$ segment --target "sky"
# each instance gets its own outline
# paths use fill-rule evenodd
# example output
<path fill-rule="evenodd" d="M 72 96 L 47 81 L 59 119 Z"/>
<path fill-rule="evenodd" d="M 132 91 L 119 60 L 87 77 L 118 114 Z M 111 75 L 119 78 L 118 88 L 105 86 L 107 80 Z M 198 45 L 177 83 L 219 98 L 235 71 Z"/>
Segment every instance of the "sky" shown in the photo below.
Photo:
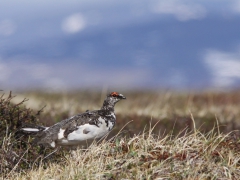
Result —
<path fill-rule="evenodd" d="M 212 88 L 231 89 L 240 87 L 240 0 L 135 0 L 130 1 L 124 0 L 119 1 L 105 0 L 100 1 L 94 0 L 73 0 L 65 1 L 53 0 L 49 1 L 39 0 L 32 1 L 22 0 L 13 0 L 9 1 L 0 1 L 0 89 L 9 89 L 13 90 L 34 88 L 54 90 L 63 90 L 87 88 L 152 89 L 170 88 L 175 89 L 201 89 Z"/>

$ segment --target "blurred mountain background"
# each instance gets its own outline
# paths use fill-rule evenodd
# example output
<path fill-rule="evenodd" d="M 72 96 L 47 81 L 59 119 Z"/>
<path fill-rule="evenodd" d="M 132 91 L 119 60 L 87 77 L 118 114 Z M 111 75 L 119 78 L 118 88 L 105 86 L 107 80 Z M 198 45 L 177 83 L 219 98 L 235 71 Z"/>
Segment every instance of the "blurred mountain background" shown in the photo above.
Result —
<path fill-rule="evenodd" d="M 12 1 L 1 1 L 0 12 L 0 89 L 8 90 L 31 89 L 66 90 L 84 88 L 110 88 L 133 89 L 137 88 L 146 89 L 166 88 L 177 89 L 191 89 L 200 90 L 209 88 L 232 89 L 240 87 L 240 0 L 198 0 L 194 1 L 188 0 L 135 0 L 129 1 L 125 0 L 117 1 L 105 0 L 101 1 L 91 0 L 79 0 L 60 1 L 56 0 L 44 1 L 10 0 Z"/>

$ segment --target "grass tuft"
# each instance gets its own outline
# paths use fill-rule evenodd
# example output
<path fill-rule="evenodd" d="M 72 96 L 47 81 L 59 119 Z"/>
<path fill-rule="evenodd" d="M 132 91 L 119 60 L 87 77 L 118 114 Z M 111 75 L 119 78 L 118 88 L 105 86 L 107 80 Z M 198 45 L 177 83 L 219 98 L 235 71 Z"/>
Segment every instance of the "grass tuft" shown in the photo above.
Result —
<path fill-rule="evenodd" d="M 203 134 L 196 130 L 195 132 L 189 133 L 183 136 L 173 138 L 168 135 L 164 137 L 157 137 L 146 132 L 146 133 L 130 138 L 120 138 L 116 137 L 113 142 L 104 140 L 100 144 L 94 143 L 86 150 L 79 149 L 72 151 L 66 157 L 60 164 L 51 163 L 45 168 L 42 166 L 25 174 L 13 174 L 8 178 L 15 179 L 101 179 L 156 179 L 160 178 L 167 179 L 212 179 L 216 178 L 225 179 L 240 179 L 240 173 L 239 169 L 240 163 L 240 147 L 239 140 L 235 138 L 234 132 L 227 134 L 214 134 L 213 131 L 207 134 Z"/>
<path fill-rule="evenodd" d="M 37 118 L 43 110 L 34 111 L 29 108 L 26 108 L 24 104 L 27 100 L 25 98 L 19 102 L 14 104 L 12 101 L 15 98 L 10 91 L 9 96 L 4 96 L 4 93 L 0 98 L 0 148 L 0 174 L 4 177 L 6 177 L 13 173 L 18 172 L 23 172 L 34 167 L 38 167 L 40 163 L 46 162 L 50 160 L 53 162 L 59 161 L 59 157 L 62 157 L 62 152 L 59 152 L 48 158 L 44 158 L 53 150 L 39 146 L 31 145 L 32 138 L 31 136 L 25 135 L 19 130 L 26 125 L 31 125 L 33 126 L 41 124 Z"/>

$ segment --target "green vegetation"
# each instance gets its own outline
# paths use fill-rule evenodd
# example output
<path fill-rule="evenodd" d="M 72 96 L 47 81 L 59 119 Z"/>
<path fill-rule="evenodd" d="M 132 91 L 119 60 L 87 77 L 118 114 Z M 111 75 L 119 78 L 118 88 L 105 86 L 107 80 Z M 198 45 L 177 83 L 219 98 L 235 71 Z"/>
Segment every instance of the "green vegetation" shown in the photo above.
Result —
<path fill-rule="evenodd" d="M 1 177 L 11 179 L 161 179 L 240 179 L 240 147 L 238 130 L 240 126 L 240 92 L 224 92 L 187 93 L 165 92 L 121 92 L 127 97 L 127 101 L 123 101 L 116 105 L 117 125 L 113 131 L 103 140 L 90 144 L 85 143 L 81 146 L 70 150 L 61 148 L 56 152 L 52 149 L 31 145 L 31 136 L 23 136 L 17 129 L 27 123 L 49 125 L 75 114 L 89 110 L 98 109 L 101 105 L 106 93 L 81 91 L 68 93 L 54 93 L 33 92 L 21 93 L 14 97 L 10 94 L 0 98 L 0 127 L 1 133 L 0 140 L 1 150 L 0 155 L 3 160 L 0 164 Z M 24 100 L 26 96 L 28 101 Z"/>

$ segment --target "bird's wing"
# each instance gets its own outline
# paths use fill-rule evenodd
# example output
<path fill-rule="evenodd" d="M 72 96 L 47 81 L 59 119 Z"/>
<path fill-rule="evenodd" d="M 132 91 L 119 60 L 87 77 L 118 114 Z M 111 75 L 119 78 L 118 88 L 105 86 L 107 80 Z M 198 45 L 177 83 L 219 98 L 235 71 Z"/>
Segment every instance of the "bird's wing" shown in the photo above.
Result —
<path fill-rule="evenodd" d="M 66 123 L 60 128 L 64 130 L 64 131 L 63 135 L 66 139 L 68 135 L 69 134 L 76 130 L 81 126 L 88 123 L 88 124 L 92 125 L 99 126 L 99 120 L 98 120 L 101 115 L 101 111 L 87 111 L 87 112 L 74 116 L 66 121 Z"/>
<path fill-rule="evenodd" d="M 81 126 L 88 123 L 89 124 L 97 126 L 99 126 L 99 117 L 103 115 L 104 113 L 103 114 L 102 110 L 97 110 L 95 111 L 87 111 L 81 114 L 76 115 L 72 117 L 59 122 L 50 127 L 44 131 L 39 132 L 36 137 L 34 141 L 37 143 L 46 143 L 50 144 L 54 141 L 59 140 L 63 138 L 67 138 L 68 134 L 69 134 L 76 130 Z M 86 133 L 88 132 L 86 131 L 85 131 Z"/>

